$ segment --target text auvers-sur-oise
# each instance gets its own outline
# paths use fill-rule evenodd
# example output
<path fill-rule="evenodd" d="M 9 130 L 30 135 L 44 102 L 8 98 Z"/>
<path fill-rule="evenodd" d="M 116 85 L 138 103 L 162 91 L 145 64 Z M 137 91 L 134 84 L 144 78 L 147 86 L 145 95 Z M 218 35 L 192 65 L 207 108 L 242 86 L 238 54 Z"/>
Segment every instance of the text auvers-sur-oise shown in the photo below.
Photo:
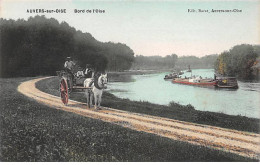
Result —
<path fill-rule="evenodd" d="M 229 13 L 234 12 L 242 12 L 242 10 L 238 9 L 231 9 L 233 10 L 227 9 L 210 9 L 212 10 L 204 9 L 188 9 L 189 14 L 190 13 L 194 13 L 198 12 L 203 13 L 227 13 L 231 12 Z"/>
<path fill-rule="evenodd" d="M 27 9 L 27 11 L 25 12 L 30 13 L 67 13 L 67 10 L 65 9 Z M 88 9 L 84 10 L 86 9 L 81 10 L 77 9 L 74 9 L 73 12 L 76 13 L 105 13 L 105 10 L 97 9 Z"/>
<path fill-rule="evenodd" d="M 25 12 L 30 13 L 67 13 L 66 9 L 27 9 L 27 11 Z"/>

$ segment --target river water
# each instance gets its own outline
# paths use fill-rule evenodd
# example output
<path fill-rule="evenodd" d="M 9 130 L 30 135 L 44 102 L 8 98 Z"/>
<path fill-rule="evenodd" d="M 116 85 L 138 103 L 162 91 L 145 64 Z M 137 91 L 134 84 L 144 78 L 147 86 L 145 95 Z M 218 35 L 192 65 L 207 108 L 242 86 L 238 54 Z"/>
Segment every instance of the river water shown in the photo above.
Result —
<path fill-rule="evenodd" d="M 237 90 L 229 89 L 225 89 L 205 88 L 201 87 L 184 85 L 180 84 L 174 84 L 170 81 L 166 81 L 163 79 L 166 73 L 160 73 L 156 74 L 136 75 L 131 76 L 132 80 L 131 82 L 109 82 L 108 88 L 109 92 L 121 98 L 127 98 L 131 100 L 140 101 L 146 101 L 158 104 L 167 105 L 172 101 L 184 105 L 190 104 L 196 108 L 194 109 L 205 111 L 219 112 L 232 115 L 238 115 L 256 118 L 260 118 L 260 82 L 244 82 L 238 81 L 239 88 Z M 214 74 L 214 69 L 197 69 L 192 71 L 192 75 L 199 75 L 204 78 L 209 77 L 213 78 Z M 187 72 L 183 76 L 191 77 L 191 73 Z"/>

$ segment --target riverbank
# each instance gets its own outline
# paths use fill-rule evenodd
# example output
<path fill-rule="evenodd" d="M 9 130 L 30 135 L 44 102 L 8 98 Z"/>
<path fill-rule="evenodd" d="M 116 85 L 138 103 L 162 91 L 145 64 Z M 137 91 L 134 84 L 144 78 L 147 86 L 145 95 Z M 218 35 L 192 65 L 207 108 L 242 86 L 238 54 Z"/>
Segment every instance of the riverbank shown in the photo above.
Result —
<path fill-rule="evenodd" d="M 119 98 L 108 92 L 104 92 L 102 99 L 102 106 L 114 108 L 137 113 L 141 113 L 151 115 L 163 117 L 190 122 L 215 126 L 243 131 L 253 132 L 258 133 L 260 132 L 260 120 L 258 119 L 250 118 L 242 116 L 234 116 L 221 113 L 202 111 L 195 110 L 192 105 L 182 105 L 172 102 L 168 106 L 164 105 L 160 105 L 142 101 L 133 101 L 126 99 Z M 40 82 L 36 84 L 36 87 L 43 91 L 54 95 L 59 96 L 59 92 L 57 89 L 57 85 L 60 79 L 56 78 L 52 78 Z M 85 99 L 84 93 L 79 93 L 73 92 L 75 93 L 71 93 L 70 98 L 77 101 L 86 102 L 86 97 Z"/>
<path fill-rule="evenodd" d="M 136 131 L 98 120 L 85 117 L 75 114 L 55 109 L 39 103 L 17 92 L 17 87 L 21 82 L 29 80 L 34 78 L 13 78 L 11 79 L 0 79 L 0 90 L 1 94 L 0 101 L 0 140 L 0 159 L 2 162 L 15 161 L 52 161 L 100 161 L 133 161 L 131 162 L 142 161 L 148 162 L 155 161 L 167 162 L 174 161 L 198 162 L 211 161 L 259 161 L 230 153 L 212 149 L 202 146 L 198 146 L 183 142 L 177 141 L 143 132 Z M 59 96 L 57 78 L 52 78 L 40 82 L 37 86 L 42 86 L 43 90 Z M 80 97 L 72 93 L 71 98 Z"/>

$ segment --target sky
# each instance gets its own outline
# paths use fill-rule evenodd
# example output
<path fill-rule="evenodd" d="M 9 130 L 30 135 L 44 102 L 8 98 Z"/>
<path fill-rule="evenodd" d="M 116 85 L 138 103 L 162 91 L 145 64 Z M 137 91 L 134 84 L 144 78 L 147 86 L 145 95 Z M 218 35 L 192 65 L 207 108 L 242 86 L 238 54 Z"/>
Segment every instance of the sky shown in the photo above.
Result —
<path fill-rule="evenodd" d="M 220 53 L 229 49 L 238 44 L 260 44 L 260 0 L 243 1 L 233 0 L 224 1 L 218 0 L 212 1 L 206 0 L 202 1 L 198 0 L 189 0 L 183 1 L 173 0 L 155 1 L 147 0 L 140 1 L 132 0 L 124 0 L 120 1 L 110 0 L 99 1 L 83 0 L 60 0 L 56 1 L 46 0 L 22 0 L 18 1 L 12 0 L 0 0 L 0 17 L 7 19 L 27 19 L 32 16 L 39 15 L 44 15 L 48 18 L 55 18 L 60 22 L 65 21 L 71 26 L 81 31 L 90 33 L 98 40 L 102 42 L 107 42 L 124 43 L 132 49 L 136 55 L 143 55 L 148 56 L 155 55 L 164 56 L 174 54 L 179 56 L 188 55 L 194 55 L 200 57 L 206 55 Z M 66 9 L 66 13 L 26 13 L 31 9 L 42 9 L 47 10 Z M 242 12 L 211 12 L 213 10 L 242 10 Z M 104 13 L 93 13 L 93 9 L 98 9 L 104 11 Z M 75 13 L 75 9 L 86 11 L 83 13 Z M 204 10 L 208 10 L 209 12 L 199 12 L 199 9 Z M 188 12 L 189 9 L 195 11 L 197 12 Z M 92 13 L 86 13 L 88 9 Z"/>

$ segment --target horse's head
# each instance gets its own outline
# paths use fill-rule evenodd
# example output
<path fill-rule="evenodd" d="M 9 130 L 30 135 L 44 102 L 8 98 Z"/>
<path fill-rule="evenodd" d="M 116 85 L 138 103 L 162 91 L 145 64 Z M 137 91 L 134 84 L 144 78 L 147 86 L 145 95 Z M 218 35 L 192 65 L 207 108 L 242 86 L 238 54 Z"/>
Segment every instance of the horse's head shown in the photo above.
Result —
<path fill-rule="evenodd" d="M 101 76 L 99 78 L 99 82 L 105 90 L 107 87 L 107 74 L 101 74 Z"/>

